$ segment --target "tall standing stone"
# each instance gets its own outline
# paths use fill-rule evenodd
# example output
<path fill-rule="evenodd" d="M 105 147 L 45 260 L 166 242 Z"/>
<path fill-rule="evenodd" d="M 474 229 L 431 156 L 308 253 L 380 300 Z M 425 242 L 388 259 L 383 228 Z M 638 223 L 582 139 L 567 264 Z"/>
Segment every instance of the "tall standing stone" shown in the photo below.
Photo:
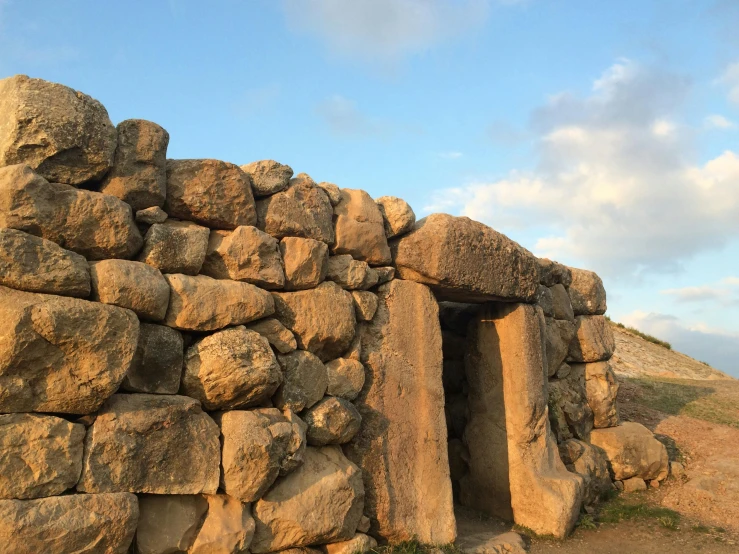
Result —
<path fill-rule="evenodd" d="M 379 305 L 373 321 L 365 325 L 362 335 L 362 360 L 365 365 L 367 381 L 355 404 L 362 417 L 362 426 L 352 442 L 346 446 L 347 456 L 362 469 L 366 493 L 365 513 L 370 517 L 372 533 L 392 542 L 415 539 L 423 543 L 444 544 L 455 541 L 456 532 L 447 449 L 447 432 L 444 417 L 444 394 L 442 384 L 442 342 L 437 303 L 427 287 L 410 281 L 395 280 L 380 287 L 378 293 Z"/>
<path fill-rule="evenodd" d="M 361 190 L 341 189 L 341 199 L 334 209 L 335 217 L 336 240 L 332 250 L 336 254 L 349 254 L 358 260 L 364 261 L 372 265 L 387 265 L 392 261 L 385 233 L 384 219 L 378 206 L 367 192 Z"/>

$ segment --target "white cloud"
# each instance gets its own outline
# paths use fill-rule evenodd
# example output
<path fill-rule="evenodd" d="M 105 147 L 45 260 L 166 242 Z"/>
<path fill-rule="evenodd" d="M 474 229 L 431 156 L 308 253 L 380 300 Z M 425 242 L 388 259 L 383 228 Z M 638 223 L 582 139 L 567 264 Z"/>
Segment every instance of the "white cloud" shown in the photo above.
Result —
<path fill-rule="evenodd" d="M 438 155 L 440 158 L 449 160 L 453 160 L 461 158 L 464 154 L 462 152 L 454 151 L 449 151 L 445 152 L 440 152 Z"/>
<path fill-rule="evenodd" d="M 460 35 L 481 24 L 487 19 L 490 9 L 490 0 L 282 0 L 282 7 L 289 25 L 296 30 L 315 35 L 325 42 L 334 53 L 345 56 L 358 57 L 369 60 L 394 61 L 406 55 L 423 52 L 443 40 Z"/>
<path fill-rule="evenodd" d="M 678 302 L 699 302 L 714 301 L 727 304 L 731 302 L 732 291 L 724 287 L 709 285 L 694 286 L 670 289 L 660 291 L 661 294 L 668 295 L 675 297 Z"/>
<path fill-rule="evenodd" d="M 734 123 L 722 115 L 715 114 L 708 116 L 704 119 L 704 127 L 708 129 L 719 129 L 723 130 L 730 129 L 736 127 Z"/>
<path fill-rule="evenodd" d="M 664 272 L 678 269 L 682 261 L 702 251 L 718 248 L 739 236 L 739 156 L 730 150 L 702 165 L 694 163 L 693 131 L 679 125 L 682 104 L 689 92 L 690 83 L 682 77 L 655 68 L 649 69 L 622 59 L 594 82 L 592 93 L 584 97 L 565 93 L 556 95 L 532 115 L 532 128 L 538 133 L 536 168 L 530 171 L 513 171 L 500 180 L 471 182 L 465 186 L 439 191 L 428 208 L 455 211 L 509 232 L 522 229 L 539 234 L 534 249 L 539 254 L 584 264 L 603 274 L 623 276 L 652 271 Z"/>
<path fill-rule="evenodd" d="M 735 104 L 739 104 L 739 61 L 728 66 L 719 81 L 726 85 L 729 89 L 728 96 L 729 100 Z"/>
<path fill-rule="evenodd" d="M 739 286 L 739 277 L 731 276 L 724 278 L 721 282 L 728 285 Z"/>

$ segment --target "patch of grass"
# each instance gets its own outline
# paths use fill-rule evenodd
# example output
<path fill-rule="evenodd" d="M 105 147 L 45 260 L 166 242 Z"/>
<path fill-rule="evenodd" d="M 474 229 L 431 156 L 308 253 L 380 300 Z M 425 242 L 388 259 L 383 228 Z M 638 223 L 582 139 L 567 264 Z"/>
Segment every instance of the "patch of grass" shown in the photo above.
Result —
<path fill-rule="evenodd" d="M 582 514 L 577 523 L 577 527 L 585 529 L 596 529 L 597 525 L 595 520 L 593 516 L 589 514 Z"/>
<path fill-rule="evenodd" d="M 513 524 L 512 530 L 524 536 L 541 540 L 556 541 L 562 540 L 552 535 L 541 535 L 537 533 L 531 529 L 525 526 L 517 524 Z"/>
<path fill-rule="evenodd" d="M 667 508 L 651 506 L 643 502 L 638 502 L 624 500 L 621 496 L 603 505 L 599 514 L 599 521 L 603 523 L 618 523 L 622 521 L 633 520 L 655 520 L 663 527 L 674 530 L 679 529 L 680 517 L 679 513 Z"/>
<path fill-rule="evenodd" d="M 398 544 L 390 545 L 378 546 L 366 552 L 376 554 L 429 554 L 441 552 L 445 554 L 463 554 L 459 547 L 452 543 L 443 545 L 425 545 L 414 539 L 415 540 L 404 541 Z"/>

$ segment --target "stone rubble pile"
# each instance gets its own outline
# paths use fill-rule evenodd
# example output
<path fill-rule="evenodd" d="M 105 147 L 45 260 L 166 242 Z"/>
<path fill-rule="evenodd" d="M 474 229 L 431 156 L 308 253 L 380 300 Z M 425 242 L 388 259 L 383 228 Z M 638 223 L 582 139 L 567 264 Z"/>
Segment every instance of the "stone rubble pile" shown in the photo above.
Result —
<path fill-rule="evenodd" d="M 291 550 L 344 554 L 413 538 L 435 545 L 455 541 L 454 499 L 542 532 L 563 536 L 571 530 L 582 502 L 593 502 L 615 481 L 660 480 L 666 476 L 667 453 L 644 427 L 619 421 L 615 401 L 618 386 L 607 362 L 615 347 L 605 317 L 605 290 L 596 274 L 539 259 L 503 235 L 470 219 L 435 214 L 417 222 L 409 204 L 395 197 L 371 198 L 366 192 L 318 182 L 274 160 L 240 166 L 217 160 L 167 160 L 168 132 L 150 121 L 127 120 L 114 127 L 100 102 L 61 85 L 17 75 L 0 81 L 0 317 L 0 491 L 0 541 L 8 552 L 266 553 Z"/>

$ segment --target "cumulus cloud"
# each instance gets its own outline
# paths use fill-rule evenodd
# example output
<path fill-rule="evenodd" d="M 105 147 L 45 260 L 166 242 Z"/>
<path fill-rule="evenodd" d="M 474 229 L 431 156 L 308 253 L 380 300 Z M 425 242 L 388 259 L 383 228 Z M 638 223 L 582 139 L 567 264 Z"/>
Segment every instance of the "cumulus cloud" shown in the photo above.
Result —
<path fill-rule="evenodd" d="M 539 235 L 534 250 L 540 255 L 584 263 L 605 275 L 622 277 L 651 271 L 662 272 L 679 270 L 682 261 L 702 251 L 718 248 L 739 236 L 739 154 L 729 150 L 704 164 L 697 164 L 693 145 L 694 131 L 680 123 L 683 103 L 690 91 L 690 82 L 682 76 L 655 68 L 649 68 L 621 59 L 594 82 L 590 93 L 584 97 L 568 93 L 556 95 L 533 113 L 531 125 L 536 134 L 536 168 L 528 171 L 514 170 L 500 180 L 471 182 L 464 186 L 438 191 L 428 209 L 454 211 L 510 232 L 523 228 Z"/>
<path fill-rule="evenodd" d="M 719 129 L 724 130 L 731 129 L 737 126 L 734 123 L 722 115 L 715 114 L 708 116 L 704 119 L 704 126 L 708 129 Z"/>
<path fill-rule="evenodd" d="M 299 31 L 316 36 L 327 44 L 331 51 L 340 55 L 363 58 L 368 60 L 393 61 L 407 55 L 422 52 L 442 41 L 459 35 L 482 24 L 488 17 L 491 0 L 282 0 L 282 7 L 289 26 Z"/>
<path fill-rule="evenodd" d="M 739 105 L 739 61 L 728 66 L 719 81 L 721 82 L 729 88 L 728 96 L 729 100 L 734 103 Z"/>

